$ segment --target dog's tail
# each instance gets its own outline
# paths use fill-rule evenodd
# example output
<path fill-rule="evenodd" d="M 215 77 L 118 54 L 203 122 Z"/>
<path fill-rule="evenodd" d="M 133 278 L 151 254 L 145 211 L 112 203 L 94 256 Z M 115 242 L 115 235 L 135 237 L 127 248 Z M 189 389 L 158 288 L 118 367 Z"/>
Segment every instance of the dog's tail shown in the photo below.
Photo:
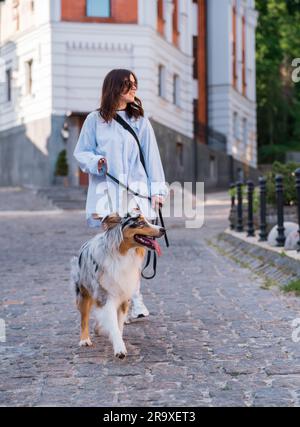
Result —
<path fill-rule="evenodd" d="M 76 299 L 77 300 L 80 293 L 80 283 L 79 285 L 80 276 L 79 261 L 78 257 L 75 257 L 75 256 L 71 258 L 70 263 L 70 284 L 73 293 L 75 289 Z"/>

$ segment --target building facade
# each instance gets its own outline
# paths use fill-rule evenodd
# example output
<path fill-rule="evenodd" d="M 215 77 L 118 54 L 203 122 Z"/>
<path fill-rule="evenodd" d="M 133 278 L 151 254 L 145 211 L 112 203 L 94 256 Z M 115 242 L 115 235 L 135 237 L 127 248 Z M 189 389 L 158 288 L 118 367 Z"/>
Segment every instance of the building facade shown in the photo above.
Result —
<path fill-rule="evenodd" d="M 256 168 L 255 45 L 256 14 L 253 0 L 75 0 L 6 0 L 0 2 L 0 68 L 0 185 L 28 185 L 47 186 L 55 183 L 55 167 L 60 152 L 66 148 L 69 168 L 69 184 L 74 185 L 86 185 L 86 178 L 79 169 L 72 155 L 82 124 L 87 114 L 99 106 L 103 79 L 112 68 L 128 68 L 135 72 L 139 80 L 138 95 L 154 126 L 168 182 L 202 180 L 210 187 L 231 179 L 229 171 L 235 161 L 245 169 Z"/>
<path fill-rule="evenodd" d="M 227 136 L 227 152 L 241 162 L 255 168 L 257 164 L 256 108 L 255 30 L 257 23 L 257 13 L 254 6 L 255 0 L 209 0 L 207 13 L 208 19 L 208 112 L 210 126 Z"/>

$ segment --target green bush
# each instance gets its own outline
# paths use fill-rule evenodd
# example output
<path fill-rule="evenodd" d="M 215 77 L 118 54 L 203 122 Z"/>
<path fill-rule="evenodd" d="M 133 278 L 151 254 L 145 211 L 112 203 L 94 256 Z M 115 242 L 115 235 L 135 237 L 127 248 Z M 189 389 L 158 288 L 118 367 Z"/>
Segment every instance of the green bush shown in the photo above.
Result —
<path fill-rule="evenodd" d="M 272 170 L 267 174 L 267 203 L 274 205 L 276 205 L 276 193 L 275 178 L 277 174 L 283 175 L 284 200 L 284 205 L 292 205 L 297 203 L 296 191 L 295 182 L 295 170 L 300 167 L 300 164 L 293 162 L 289 162 L 285 164 L 278 162 L 274 162 L 272 166 Z"/>
<path fill-rule="evenodd" d="M 259 188 L 257 187 L 254 188 L 253 197 L 253 212 L 256 213 L 258 212 L 259 204 Z M 247 204 L 248 202 L 248 194 L 247 185 L 242 185 L 242 194 L 243 204 Z M 231 197 L 235 196 L 237 203 L 237 188 L 236 186 L 234 187 L 229 189 L 229 193 L 230 197 Z"/>
<path fill-rule="evenodd" d="M 295 170 L 300 167 L 300 164 L 295 162 L 282 163 L 278 162 L 274 162 L 271 171 L 266 174 L 267 181 L 266 185 L 267 193 L 267 203 L 271 205 L 276 206 L 276 187 L 275 178 L 277 174 L 283 175 L 284 203 L 286 205 L 293 205 L 297 204 L 297 199 L 295 177 Z M 254 213 L 258 212 L 259 204 L 259 187 L 257 186 L 254 191 L 253 198 L 253 205 Z M 247 186 L 243 184 L 242 189 L 243 203 L 247 203 Z M 237 188 L 235 187 L 229 190 L 229 195 L 237 197 Z"/>
<path fill-rule="evenodd" d="M 59 153 L 56 163 L 55 174 L 57 176 L 66 176 L 68 175 L 68 171 L 67 154 L 65 149 Z"/>
<path fill-rule="evenodd" d="M 282 145 L 265 145 L 258 148 L 258 160 L 259 164 L 271 164 L 276 161 L 283 162 L 285 161 L 286 151 L 287 151 L 287 147 Z"/>
<path fill-rule="evenodd" d="M 258 148 L 258 164 L 271 164 L 277 162 L 285 163 L 286 157 L 287 152 L 292 151 L 299 151 L 299 142 L 297 141 L 295 142 L 290 142 L 286 145 L 275 144 L 271 145 L 263 145 Z"/>

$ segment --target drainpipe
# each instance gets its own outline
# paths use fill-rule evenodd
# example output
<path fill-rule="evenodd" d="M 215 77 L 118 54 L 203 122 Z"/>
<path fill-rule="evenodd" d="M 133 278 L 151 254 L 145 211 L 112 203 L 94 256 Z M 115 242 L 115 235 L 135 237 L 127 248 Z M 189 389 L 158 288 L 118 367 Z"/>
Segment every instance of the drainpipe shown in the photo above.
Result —
<path fill-rule="evenodd" d="M 4 2 L 4 0 L 0 0 L 0 56 L 1 58 L 2 44 L 2 37 L 1 28 L 2 30 L 1 21 L 2 5 Z"/>
<path fill-rule="evenodd" d="M 205 101 L 206 105 L 206 124 L 207 128 L 209 128 L 209 124 L 208 105 L 208 55 L 208 5 L 207 0 L 204 1 L 205 19 L 205 30 L 206 34 L 205 41 L 205 62 L 206 66 L 205 87 L 205 91 L 206 97 Z M 208 144 L 208 133 L 206 133 L 206 139 L 205 143 Z"/>

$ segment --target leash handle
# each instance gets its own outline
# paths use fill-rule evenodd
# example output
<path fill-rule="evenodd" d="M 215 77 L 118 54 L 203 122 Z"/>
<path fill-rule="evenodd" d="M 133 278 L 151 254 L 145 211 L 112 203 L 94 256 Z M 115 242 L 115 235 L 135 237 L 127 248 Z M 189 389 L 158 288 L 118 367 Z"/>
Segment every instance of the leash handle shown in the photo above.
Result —
<path fill-rule="evenodd" d="M 156 274 L 157 259 L 157 255 L 155 251 L 153 253 L 153 274 L 150 276 L 146 276 L 144 273 L 145 269 L 147 268 L 150 263 L 151 257 L 151 253 L 152 251 L 148 249 L 147 258 L 147 260 L 145 265 L 141 273 L 141 275 L 143 278 L 148 280 L 154 278 Z M 158 224 L 158 219 L 156 216 L 156 219 L 151 222 L 156 225 Z"/>
<path fill-rule="evenodd" d="M 148 280 L 154 278 L 156 274 L 157 256 L 155 252 L 153 254 L 153 274 L 150 276 L 146 276 L 144 273 L 145 269 L 147 268 L 150 263 L 151 257 L 151 250 L 148 250 L 147 256 L 147 260 L 145 265 L 141 273 L 141 275 L 143 278 Z"/>

